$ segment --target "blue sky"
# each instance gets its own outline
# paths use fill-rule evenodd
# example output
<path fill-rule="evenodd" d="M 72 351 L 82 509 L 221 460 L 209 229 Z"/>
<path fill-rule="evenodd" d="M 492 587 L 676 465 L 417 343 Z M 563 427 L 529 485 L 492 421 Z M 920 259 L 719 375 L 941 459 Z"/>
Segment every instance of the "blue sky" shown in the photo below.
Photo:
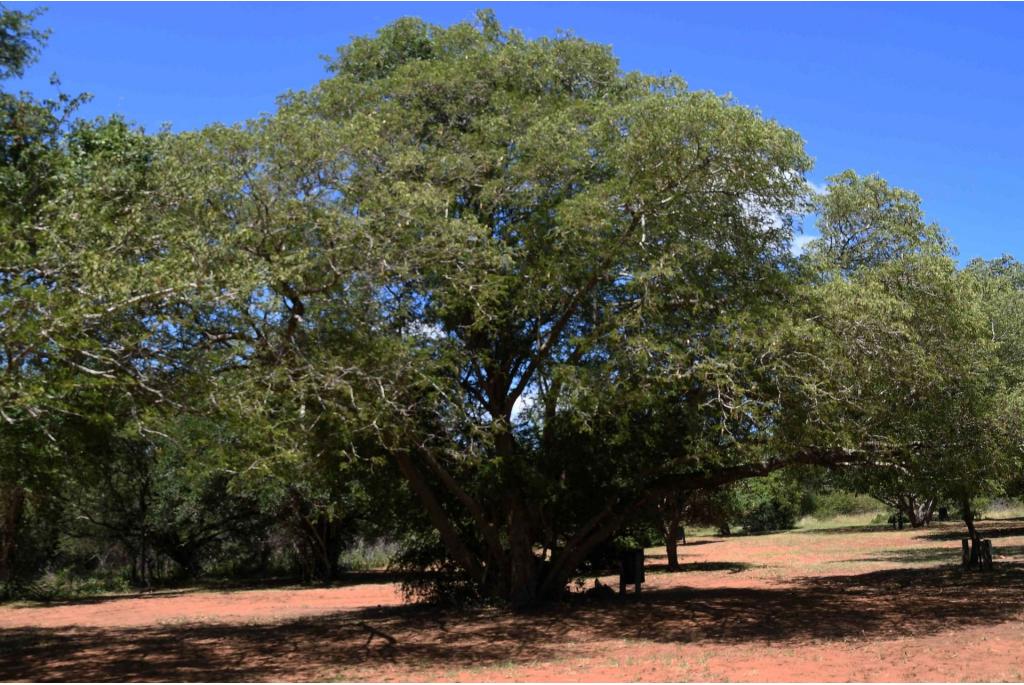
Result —
<path fill-rule="evenodd" d="M 90 91 L 96 97 L 85 114 L 119 113 L 153 131 L 167 121 L 177 130 L 245 119 L 273 109 L 275 97 L 286 90 L 307 88 L 324 76 L 321 54 L 330 54 L 353 35 L 366 35 L 399 16 L 414 15 L 442 25 L 473 17 L 476 7 L 492 6 L 501 22 L 534 37 L 569 28 L 584 38 L 612 45 L 624 69 L 683 76 L 692 87 L 726 93 L 801 133 L 816 164 L 809 178 L 817 183 L 845 168 L 878 173 L 893 183 L 920 193 L 929 218 L 946 226 L 960 250 L 961 260 L 1011 253 L 1024 259 L 1024 234 L 1019 207 L 1024 190 L 1024 60 L 1018 43 L 1024 33 L 1024 6 L 1012 4 L 773 4 L 401 3 L 372 4 L 228 3 L 54 3 L 39 24 L 54 29 L 48 48 L 20 85 L 41 94 L 51 73 L 58 72 L 68 92 Z M 12 8 L 29 9 L 38 3 L 8 3 Z"/>

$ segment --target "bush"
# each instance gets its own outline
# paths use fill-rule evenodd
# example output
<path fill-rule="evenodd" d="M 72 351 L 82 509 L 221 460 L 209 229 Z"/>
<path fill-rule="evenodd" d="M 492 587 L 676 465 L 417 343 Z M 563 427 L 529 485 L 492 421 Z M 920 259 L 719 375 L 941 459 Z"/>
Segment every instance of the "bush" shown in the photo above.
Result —
<path fill-rule="evenodd" d="M 794 528 L 797 520 L 801 514 L 802 488 L 781 474 L 774 474 L 768 477 L 753 479 L 741 483 L 736 487 L 738 510 L 737 523 L 742 526 L 745 532 L 752 533 L 790 529 Z"/>
<path fill-rule="evenodd" d="M 12 594 L 12 598 L 23 599 L 47 603 L 59 600 L 72 600 L 104 594 L 128 592 L 131 588 L 128 579 L 122 575 L 93 575 L 82 577 L 67 568 L 56 571 L 47 572 L 33 581 L 21 585 Z"/>
<path fill-rule="evenodd" d="M 480 589 L 470 578 L 448 555 L 436 530 L 427 530 L 419 532 L 409 532 L 404 540 L 399 543 L 397 553 L 390 564 L 391 568 L 403 574 L 402 591 L 407 601 L 417 601 L 450 606 L 468 606 L 483 603 Z"/>
<path fill-rule="evenodd" d="M 870 496 L 853 493 L 845 490 L 836 490 L 814 495 L 813 500 L 813 507 L 810 513 L 818 519 L 826 519 L 844 515 L 851 515 L 871 513 L 880 511 L 884 506 Z"/>
<path fill-rule="evenodd" d="M 365 571 L 386 568 L 397 555 L 399 547 L 396 543 L 382 540 L 369 542 L 361 539 L 340 554 L 340 564 L 343 569 L 351 571 Z"/>

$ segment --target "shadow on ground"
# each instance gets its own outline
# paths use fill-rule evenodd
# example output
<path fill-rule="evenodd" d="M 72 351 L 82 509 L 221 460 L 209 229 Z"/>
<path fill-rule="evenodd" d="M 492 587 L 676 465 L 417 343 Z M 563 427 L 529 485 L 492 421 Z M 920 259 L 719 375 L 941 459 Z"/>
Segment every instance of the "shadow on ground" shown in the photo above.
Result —
<path fill-rule="evenodd" d="M 576 601 L 523 615 L 492 609 L 454 611 L 422 606 L 384 607 L 267 624 L 219 625 L 158 625 L 145 629 L 14 629 L 0 633 L 0 680 L 73 681 L 173 680 L 178 681 L 291 680 L 345 679 L 358 668 L 366 678 L 391 664 L 406 669 L 462 669 L 570 658 L 597 640 L 637 639 L 663 643 L 684 642 L 730 643 L 743 642 L 783 643 L 790 647 L 814 640 L 881 639 L 1003 622 L 1019 615 L 1024 579 L 1024 563 L 1004 562 L 991 573 L 962 572 L 957 566 L 887 570 L 846 576 L 805 578 L 783 589 L 728 588 L 652 590 L 623 599 Z"/>
<path fill-rule="evenodd" d="M 849 526 L 833 528 L 815 528 L 803 530 L 795 530 L 790 532 L 797 535 L 824 535 L 847 534 L 881 533 L 888 532 L 894 532 L 893 527 L 883 524 L 869 524 L 867 525 Z M 907 532 L 911 531 L 908 527 Z"/>
<path fill-rule="evenodd" d="M 984 538 L 998 538 L 1024 536 L 1024 519 L 1001 519 L 977 522 L 978 533 Z M 934 540 L 960 540 L 967 537 L 966 529 L 963 524 L 954 527 L 931 531 L 919 534 L 919 538 Z"/>
<path fill-rule="evenodd" d="M 731 562 L 727 561 L 719 562 L 700 561 L 700 562 L 687 561 L 681 558 L 677 569 L 669 569 L 666 557 L 662 556 L 648 556 L 653 562 L 648 562 L 645 566 L 646 572 L 667 573 L 706 572 L 725 571 L 737 573 L 754 568 L 754 564 L 742 562 Z"/>
<path fill-rule="evenodd" d="M 721 543 L 723 541 L 719 539 L 689 539 L 688 541 L 679 543 L 679 549 L 685 552 L 685 548 L 711 544 Z"/>
<path fill-rule="evenodd" d="M 205 593 L 232 594 L 255 591 L 281 589 L 325 589 L 381 583 L 401 583 L 422 574 L 377 570 L 345 572 L 333 581 L 308 583 L 295 578 L 250 579 L 234 581 L 223 581 L 195 582 L 185 587 L 156 587 L 150 590 L 140 590 L 133 592 L 70 598 L 60 598 L 45 600 L 16 600 L 16 603 L 24 606 L 53 607 L 87 605 L 94 605 L 133 599 L 168 598 Z M 0 602 L 0 608 L 6 603 Z"/>
<path fill-rule="evenodd" d="M 961 548 L 948 547 L 946 548 L 919 548 L 886 550 L 875 555 L 855 560 L 855 561 L 878 562 L 893 562 L 905 564 L 940 563 L 959 563 L 961 559 Z M 992 549 L 995 560 L 1024 557 L 1024 546 L 1018 545 L 1006 545 L 994 544 Z M 849 563 L 844 560 L 835 563 Z"/>

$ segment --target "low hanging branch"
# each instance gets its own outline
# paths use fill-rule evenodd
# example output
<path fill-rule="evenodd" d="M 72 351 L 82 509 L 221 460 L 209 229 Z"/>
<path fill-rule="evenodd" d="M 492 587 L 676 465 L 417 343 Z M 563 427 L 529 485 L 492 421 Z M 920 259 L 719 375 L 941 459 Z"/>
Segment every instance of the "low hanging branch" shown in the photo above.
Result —
<path fill-rule="evenodd" d="M 905 454 L 908 449 L 918 449 L 918 444 L 902 446 L 881 446 L 855 449 L 835 447 L 809 447 L 787 456 L 775 457 L 762 461 L 730 466 L 707 472 L 660 476 L 649 484 L 648 493 L 664 493 L 670 491 L 686 491 L 718 487 L 749 478 L 764 476 L 791 465 L 812 465 L 829 467 L 846 466 L 855 464 L 874 463 L 878 465 L 888 465 L 887 455 Z"/>
<path fill-rule="evenodd" d="M 883 464 L 888 454 L 905 454 L 908 449 L 918 449 L 918 445 L 897 446 L 879 446 L 868 449 L 830 448 L 808 448 L 787 456 L 721 468 L 710 472 L 665 475 L 652 480 L 640 498 L 630 501 L 623 500 L 612 503 L 589 521 L 569 540 L 560 553 L 553 558 L 552 565 L 541 589 L 541 595 L 551 595 L 564 585 L 578 566 L 592 549 L 616 530 L 633 513 L 668 492 L 683 492 L 717 487 L 753 477 L 764 476 L 788 466 L 800 464 L 833 467 L 867 463 Z"/>

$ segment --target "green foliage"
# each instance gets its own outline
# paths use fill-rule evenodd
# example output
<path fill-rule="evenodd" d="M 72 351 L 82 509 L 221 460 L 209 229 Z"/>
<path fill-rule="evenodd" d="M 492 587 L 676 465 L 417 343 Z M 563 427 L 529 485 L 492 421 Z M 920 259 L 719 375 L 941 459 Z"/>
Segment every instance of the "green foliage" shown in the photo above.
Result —
<path fill-rule="evenodd" d="M 798 353 L 810 362 L 808 377 L 815 378 L 813 407 L 789 413 L 801 440 L 835 440 L 868 447 L 878 456 L 855 465 L 846 473 L 846 487 L 869 493 L 894 507 L 936 498 L 959 502 L 1001 488 L 1020 463 L 1019 428 L 1004 418 L 1020 387 L 1008 344 L 992 334 L 1016 318 L 1007 308 L 999 312 L 994 305 L 1018 302 L 1009 283 L 996 285 L 1007 265 L 988 271 L 981 264 L 959 271 L 949 255 L 951 248 L 938 227 L 924 223 L 917 197 L 873 177 L 861 178 L 849 173 L 835 178 L 823 200 L 819 227 L 823 235 L 802 264 L 810 278 L 807 290 L 811 327 L 795 329 L 811 344 Z"/>
<path fill-rule="evenodd" d="M 12 598 L 17 599 L 26 599 L 38 602 L 68 601 L 87 598 L 105 594 L 129 592 L 131 588 L 128 580 L 124 575 L 106 576 L 93 573 L 83 576 L 65 568 L 57 571 L 48 572 L 33 581 L 22 586 Z"/>
<path fill-rule="evenodd" d="M 801 505 L 803 497 L 801 490 L 782 474 L 776 473 L 769 477 L 751 479 L 735 485 L 736 509 L 737 507 L 735 522 L 743 527 L 744 532 L 751 533 L 792 529 L 802 513 Z"/>
<path fill-rule="evenodd" d="M 381 540 L 369 541 L 365 539 L 360 539 L 341 553 L 340 564 L 344 569 L 352 571 L 368 571 L 384 569 L 390 566 L 398 553 L 398 547 L 396 543 Z"/>
<path fill-rule="evenodd" d="M 919 196 L 906 190 L 890 186 L 884 179 L 874 175 L 864 177 L 848 170 L 829 178 L 826 192 L 817 198 L 816 207 L 820 237 L 810 242 L 805 251 L 806 259 L 824 267 L 838 269 L 842 274 L 850 275 L 863 268 L 871 268 L 914 255 L 941 255 L 949 253 L 952 249 L 941 227 L 925 223 Z"/>
<path fill-rule="evenodd" d="M 44 11 L 40 8 L 27 12 L 12 9 L 0 4 L 0 81 L 15 77 L 21 77 L 28 66 L 35 62 L 50 33 L 48 30 L 41 30 L 34 27 L 33 23 Z"/>
<path fill-rule="evenodd" d="M 813 508 L 809 513 L 819 519 L 825 519 L 843 516 L 876 512 L 883 506 L 879 501 L 869 496 L 858 494 L 843 490 L 832 490 L 827 492 L 815 493 L 813 497 Z"/>

